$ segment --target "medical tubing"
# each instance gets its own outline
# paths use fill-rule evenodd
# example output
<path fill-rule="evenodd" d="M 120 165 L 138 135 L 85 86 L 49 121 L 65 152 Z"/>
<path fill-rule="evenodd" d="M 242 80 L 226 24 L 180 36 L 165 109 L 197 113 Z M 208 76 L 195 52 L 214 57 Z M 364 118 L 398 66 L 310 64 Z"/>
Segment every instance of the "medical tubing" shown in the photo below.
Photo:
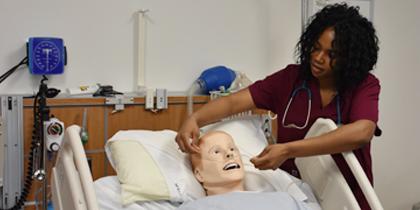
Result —
<path fill-rule="evenodd" d="M 282 126 L 286 128 L 290 128 L 290 127 L 298 129 L 305 129 L 308 124 L 311 111 L 311 105 L 312 93 L 306 85 L 306 81 L 304 81 L 301 87 L 296 88 L 292 93 L 288 103 L 285 110 L 282 120 Z M 291 104 L 294 98 L 300 90 L 306 90 L 308 95 L 308 106 L 306 120 L 304 125 L 303 126 L 299 126 L 295 124 L 292 123 L 292 124 L 285 125 L 285 120 L 289 110 Z"/>
<path fill-rule="evenodd" d="M 197 90 L 199 90 L 203 87 L 197 79 L 191 86 L 188 91 L 187 104 L 187 113 L 189 117 L 193 112 L 193 96 Z"/>
<path fill-rule="evenodd" d="M 28 57 L 24 57 L 26 58 L 23 58 L 20 62 L 5 73 L 4 74 L 0 76 L 0 83 L 1 83 L 13 73 L 22 65 L 24 64 L 28 64 Z"/>
<path fill-rule="evenodd" d="M 337 125 L 339 128 L 342 124 L 341 114 L 340 105 L 340 95 L 337 95 L 336 101 L 337 100 L 336 104 L 337 118 Z"/>

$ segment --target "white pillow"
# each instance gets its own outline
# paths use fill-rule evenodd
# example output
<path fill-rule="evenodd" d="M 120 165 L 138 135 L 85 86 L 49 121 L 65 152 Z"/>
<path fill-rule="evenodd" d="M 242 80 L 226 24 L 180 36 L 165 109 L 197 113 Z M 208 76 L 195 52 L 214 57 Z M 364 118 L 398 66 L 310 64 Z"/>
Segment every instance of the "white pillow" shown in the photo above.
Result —
<path fill-rule="evenodd" d="M 130 130 L 128 131 L 119 131 L 108 141 L 105 147 L 107 156 L 115 170 L 121 183 L 123 204 L 128 204 L 136 201 L 159 200 L 168 200 L 178 202 L 188 201 L 205 196 L 202 187 L 195 178 L 192 172 L 190 162 L 185 154 L 178 150 L 178 146 L 175 141 L 176 132 L 168 130 L 158 131 L 136 130 Z M 289 174 L 280 170 L 272 171 L 261 171 L 255 168 L 248 160 L 262 151 L 267 144 L 265 138 L 264 134 L 261 128 L 263 122 L 257 117 L 247 117 L 241 119 L 229 120 L 207 126 L 202 128 L 203 131 L 216 130 L 221 130 L 231 134 L 235 142 L 242 155 L 246 173 L 245 186 L 247 190 L 260 191 L 286 191 L 299 200 L 303 200 L 307 198 L 294 183 Z"/>
<path fill-rule="evenodd" d="M 169 130 L 156 131 L 142 130 L 129 130 L 118 132 L 109 140 L 105 146 L 107 156 L 111 164 L 114 168 L 121 183 L 122 195 L 122 200 L 123 204 L 129 204 L 136 201 L 159 200 L 168 200 L 176 202 L 182 202 L 206 196 L 201 186 L 195 178 L 192 172 L 189 160 L 185 154 L 178 150 L 178 147 L 175 141 L 176 132 Z"/>

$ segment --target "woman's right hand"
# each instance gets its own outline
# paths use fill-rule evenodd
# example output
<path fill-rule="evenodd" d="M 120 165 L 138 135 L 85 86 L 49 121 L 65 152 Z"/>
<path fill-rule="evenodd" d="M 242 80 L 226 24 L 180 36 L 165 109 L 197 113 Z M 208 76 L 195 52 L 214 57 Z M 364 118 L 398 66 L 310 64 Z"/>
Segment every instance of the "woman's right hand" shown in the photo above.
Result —
<path fill-rule="evenodd" d="M 199 126 L 203 126 L 217 121 L 233 114 L 241 112 L 252 109 L 256 107 L 254 103 L 248 88 L 246 88 L 227 96 L 221 97 L 217 99 L 211 101 L 203 106 L 198 110 L 188 117 L 188 119 L 184 121 L 175 139 L 181 151 L 189 153 L 199 153 L 198 140 L 200 133 Z"/>
<path fill-rule="evenodd" d="M 197 121 L 194 116 L 190 116 L 186 121 L 184 121 L 175 139 L 179 147 L 182 152 L 193 153 L 199 153 L 198 140 L 200 133 L 199 127 Z"/>

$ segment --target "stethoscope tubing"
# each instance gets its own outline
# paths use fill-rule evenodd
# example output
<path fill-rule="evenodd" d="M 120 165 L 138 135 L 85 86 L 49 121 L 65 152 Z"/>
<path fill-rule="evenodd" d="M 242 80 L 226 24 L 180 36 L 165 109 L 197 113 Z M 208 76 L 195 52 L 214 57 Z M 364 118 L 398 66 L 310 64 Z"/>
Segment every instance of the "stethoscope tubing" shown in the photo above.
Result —
<path fill-rule="evenodd" d="M 309 120 L 311 112 L 312 98 L 312 94 L 310 90 L 307 86 L 306 83 L 306 79 L 300 87 L 294 89 L 286 107 L 284 113 L 282 120 L 282 126 L 285 128 L 295 128 L 301 130 L 307 127 Z M 300 126 L 296 125 L 297 124 L 292 123 L 285 125 L 285 120 L 289 110 L 291 104 L 297 94 L 297 93 L 302 90 L 306 90 L 306 91 L 308 95 L 308 106 L 306 120 L 304 124 L 305 125 Z M 337 121 L 337 125 L 340 126 L 341 124 L 341 120 L 340 101 L 340 97 L 341 96 L 337 95 L 336 101 Z"/>

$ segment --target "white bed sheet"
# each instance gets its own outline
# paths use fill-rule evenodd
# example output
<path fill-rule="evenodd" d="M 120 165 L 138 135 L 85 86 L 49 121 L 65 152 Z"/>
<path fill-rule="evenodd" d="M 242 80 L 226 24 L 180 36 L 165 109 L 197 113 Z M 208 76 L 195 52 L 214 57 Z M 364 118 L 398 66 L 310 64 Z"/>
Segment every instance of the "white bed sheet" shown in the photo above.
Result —
<path fill-rule="evenodd" d="M 122 205 L 121 200 L 121 189 L 119 181 L 117 176 L 107 176 L 96 180 L 94 183 L 94 186 L 96 193 L 98 204 L 100 210 L 117 210 L 121 209 L 126 210 L 173 210 L 178 208 L 180 204 L 172 203 L 168 201 L 151 201 L 139 203 L 135 203 L 125 206 Z"/>
<path fill-rule="evenodd" d="M 174 210 L 181 206 L 181 204 L 171 202 L 167 201 L 156 201 L 140 202 L 134 203 L 130 205 L 124 206 L 121 203 L 121 188 L 117 176 L 107 176 L 96 180 L 94 183 L 99 209 L 104 210 L 116 210 L 120 209 L 127 210 Z M 316 200 L 309 186 L 297 179 L 293 180 L 300 189 L 305 194 L 306 198 L 303 202 L 305 206 L 309 209 L 314 210 L 319 210 L 321 209 Z"/>
<path fill-rule="evenodd" d="M 262 210 L 277 210 L 281 209 L 290 210 L 313 210 L 303 202 L 297 200 L 286 192 L 257 192 L 247 191 L 245 192 L 235 192 L 227 193 L 222 195 L 218 195 L 210 196 L 193 201 L 187 203 L 179 208 L 179 210 L 247 210 L 253 210 L 257 209 Z"/>

